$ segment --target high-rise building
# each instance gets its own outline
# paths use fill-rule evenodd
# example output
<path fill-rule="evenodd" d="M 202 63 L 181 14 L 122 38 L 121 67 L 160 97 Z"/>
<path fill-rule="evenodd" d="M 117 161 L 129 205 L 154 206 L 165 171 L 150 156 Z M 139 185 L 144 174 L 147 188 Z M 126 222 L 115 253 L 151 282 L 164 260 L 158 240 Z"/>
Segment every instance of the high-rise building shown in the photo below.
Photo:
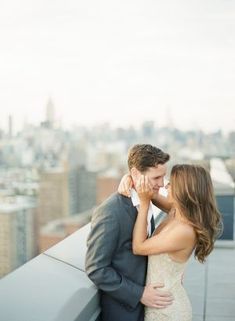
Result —
<path fill-rule="evenodd" d="M 51 129 L 54 128 L 55 122 L 55 109 L 54 104 L 51 98 L 49 98 L 49 99 L 46 106 L 46 112 L 45 119 L 41 124 L 43 127 Z"/>
<path fill-rule="evenodd" d="M 97 176 L 97 172 L 88 170 L 84 167 L 82 166 L 78 168 L 77 183 L 78 181 L 78 199 L 77 201 L 78 209 L 77 213 L 83 212 L 92 208 L 96 205 L 96 195 L 97 185 L 96 180 Z"/>
<path fill-rule="evenodd" d="M 55 120 L 55 111 L 54 104 L 51 98 L 49 98 L 46 108 L 46 121 L 48 125 L 49 128 L 52 128 L 54 124 Z"/>
<path fill-rule="evenodd" d="M 12 138 L 13 134 L 13 120 L 12 115 L 9 115 L 8 120 L 8 134 L 9 138 Z"/>
<path fill-rule="evenodd" d="M 115 170 L 109 170 L 109 171 L 99 174 L 97 178 L 97 191 L 96 196 L 97 204 L 99 204 L 105 200 L 107 198 L 113 193 L 117 191 L 119 183 L 120 183 L 121 175 Z"/>
<path fill-rule="evenodd" d="M 6 202 L 0 204 L 0 273 L 0 277 L 4 276 L 13 270 L 26 262 L 32 258 L 38 253 L 37 246 L 37 234 L 35 220 L 35 206 L 30 204 L 24 203 L 10 203 Z"/>
<path fill-rule="evenodd" d="M 50 221 L 60 218 L 68 216 L 70 212 L 69 209 L 69 196 L 68 179 L 68 175 L 67 171 L 62 168 L 51 168 L 41 174 L 40 184 L 38 198 L 38 222 L 39 226 L 42 226 Z"/>
<path fill-rule="evenodd" d="M 59 218 L 68 217 L 66 216 L 77 214 L 90 209 L 96 205 L 96 173 L 88 171 L 83 167 L 77 167 L 69 168 L 65 167 L 56 168 L 52 168 L 42 173 L 39 191 L 38 210 L 38 214 L 39 226 L 42 226 L 51 221 Z"/>

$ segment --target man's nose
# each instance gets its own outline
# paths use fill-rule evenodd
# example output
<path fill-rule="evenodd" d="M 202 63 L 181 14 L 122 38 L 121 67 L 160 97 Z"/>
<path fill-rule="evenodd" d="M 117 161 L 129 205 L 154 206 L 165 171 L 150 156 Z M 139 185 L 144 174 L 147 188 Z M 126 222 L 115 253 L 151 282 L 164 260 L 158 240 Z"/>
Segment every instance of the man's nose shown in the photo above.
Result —
<path fill-rule="evenodd" d="M 164 185 L 164 179 L 163 178 L 159 180 L 158 185 L 159 187 L 163 187 Z"/>

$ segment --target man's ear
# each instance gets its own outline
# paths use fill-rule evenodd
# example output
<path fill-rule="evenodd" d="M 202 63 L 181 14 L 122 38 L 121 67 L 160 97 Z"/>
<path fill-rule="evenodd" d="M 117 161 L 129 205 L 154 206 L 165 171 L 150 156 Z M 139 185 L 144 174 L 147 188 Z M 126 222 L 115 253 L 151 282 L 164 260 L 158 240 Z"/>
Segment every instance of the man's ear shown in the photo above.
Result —
<path fill-rule="evenodd" d="M 130 173 L 132 177 L 133 181 L 136 181 L 138 178 L 140 174 L 140 173 L 134 166 L 132 169 L 131 167 Z"/>

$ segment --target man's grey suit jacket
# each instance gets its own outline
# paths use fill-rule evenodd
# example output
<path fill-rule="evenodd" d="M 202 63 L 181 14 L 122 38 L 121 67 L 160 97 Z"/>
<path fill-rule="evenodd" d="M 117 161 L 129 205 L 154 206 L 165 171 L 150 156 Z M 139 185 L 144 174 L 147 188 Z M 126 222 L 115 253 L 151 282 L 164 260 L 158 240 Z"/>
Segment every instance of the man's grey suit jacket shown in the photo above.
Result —
<path fill-rule="evenodd" d="M 142 321 L 144 317 L 143 314 L 144 310 L 140 300 L 143 293 L 145 282 L 147 262 L 147 258 L 143 256 L 134 255 L 132 251 L 132 236 L 134 224 L 136 219 L 137 211 L 133 205 L 131 199 L 115 192 L 94 211 L 91 223 L 91 228 L 87 242 L 86 265 L 86 271 L 88 276 L 101 291 L 101 299 L 102 321 Z"/>

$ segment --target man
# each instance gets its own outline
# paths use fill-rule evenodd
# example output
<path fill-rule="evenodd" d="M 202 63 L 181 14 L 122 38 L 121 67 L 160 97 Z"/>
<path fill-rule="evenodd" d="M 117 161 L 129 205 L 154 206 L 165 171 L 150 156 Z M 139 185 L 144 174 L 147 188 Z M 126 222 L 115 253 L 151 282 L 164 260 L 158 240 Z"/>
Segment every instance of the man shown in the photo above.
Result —
<path fill-rule="evenodd" d="M 113 194 L 96 209 L 93 215 L 91 225 L 91 230 L 87 240 L 86 269 L 87 275 L 94 283 L 100 291 L 101 297 L 101 321 L 144 321 L 144 306 L 159 308 L 163 308 L 172 303 L 172 297 L 170 293 L 161 291 L 159 288 L 164 285 L 154 284 L 145 285 L 145 281 L 147 264 L 147 257 L 134 255 L 132 251 L 132 233 L 137 214 L 138 204 L 136 201 L 137 194 L 133 188 L 133 193 L 132 198 L 126 197 L 118 193 Z M 166 164 L 170 156 L 161 150 L 149 144 L 139 144 L 134 146 L 129 150 L 128 159 L 128 165 L 130 174 L 135 185 L 140 175 L 145 174 L 148 178 L 156 195 L 160 189 L 164 185 L 163 180 L 166 173 Z M 150 232 L 151 221 L 153 221 L 150 216 L 148 230 Z"/>

